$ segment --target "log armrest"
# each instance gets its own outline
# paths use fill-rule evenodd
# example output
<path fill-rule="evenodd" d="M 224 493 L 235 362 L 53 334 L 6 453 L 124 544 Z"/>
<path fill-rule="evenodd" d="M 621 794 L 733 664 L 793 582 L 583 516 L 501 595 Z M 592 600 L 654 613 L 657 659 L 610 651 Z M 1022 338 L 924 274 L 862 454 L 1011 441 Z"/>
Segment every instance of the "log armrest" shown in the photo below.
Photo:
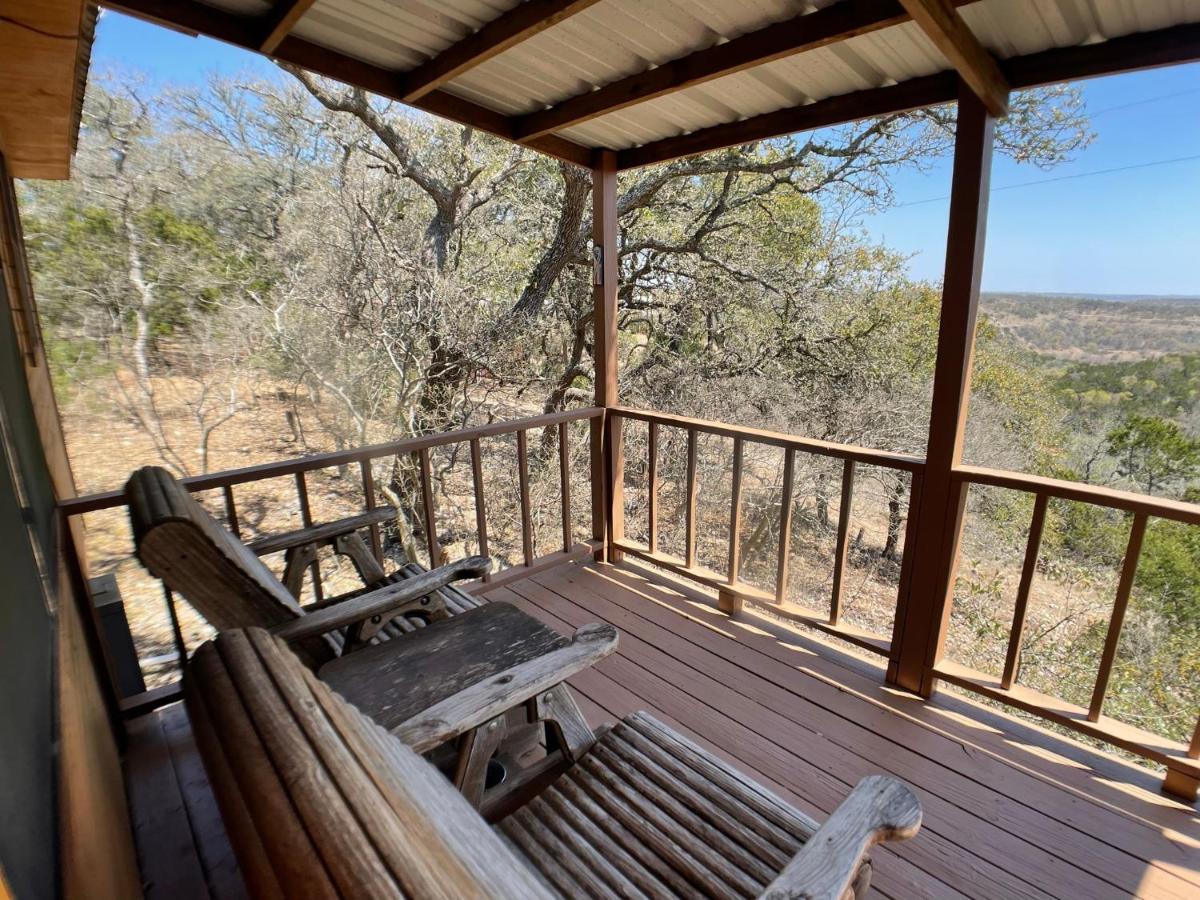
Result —
<path fill-rule="evenodd" d="M 261 538 L 247 544 L 248 548 L 257 556 L 288 550 L 311 544 L 323 544 L 345 535 L 353 533 L 363 528 L 384 523 L 395 519 L 397 512 L 395 508 L 390 506 L 381 506 L 362 514 L 319 525 L 311 526 Z"/>
<path fill-rule="evenodd" d="M 323 634 L 360 623 L 372 621 L 376 616 L 382 621 L 403 613 L 416 612 L 429 608 L 429 595 L 455 581 L 481 577 L 491 570 L 491 562 L 485 558 L 476 556 L 463 559 L 423 574 L 390 584 L 311 613 L 271 629 L 275 636 L 290 642 Z"/>
<path fill-rule="evenodd" d="M 909 788 L 894 778 L 872 774 L 860 782 L 761 895 L 769 900 L 788 898 L 804 898 L 814 900 L 838 900 L 846 895 L 868 849 L 879 842 L 905 840 L 914 836 L 919 829 L 922 816 L 920 803 Z"/>
<path fill-rule="evenodd" d="M 613 652 L 617 648 L 618 638 L 616 628 L 606 624 L 588 624 L 576 631 L 570 644 L 518 665 L 469 686 L 412 717 L 393 729 L 392 733 L 417 752 L 424 753 L 487 722 L 499 715 L 532 700 Z"/>

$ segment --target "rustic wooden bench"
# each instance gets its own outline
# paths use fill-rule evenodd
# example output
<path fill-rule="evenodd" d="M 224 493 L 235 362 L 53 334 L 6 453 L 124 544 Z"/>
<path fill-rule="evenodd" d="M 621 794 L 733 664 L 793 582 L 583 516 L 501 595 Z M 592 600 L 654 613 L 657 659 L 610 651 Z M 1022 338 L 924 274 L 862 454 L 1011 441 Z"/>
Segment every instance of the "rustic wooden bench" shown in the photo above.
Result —
<path fill-rule="evenodd" d="M 186 704 L 200 749 L 250 891 L 255 896 L 467 898 L 611 897 L 863 897 L 870 880 L 866 851 L 880 840 L 905 840 L 920 828 L 920 805 L 906 787 L 891 778 L 865 778 L 821 826 L 646 714 L 638 713 L 603 733 L 569 771 L 493 829 L 439 773 L 402 741 L 382 729 L 314 676 L 282 642 L 260 629 L 228 631 L 197 650 L 184 678 Z M 509 685 L 529 682 L 529 673 L 474 685 L 414 718 L 401 732 L 430 735 L 460 716 L 471 722 L 487 716 Z"/>
<path fill-rule="evenodd" d="M 378 519 L 378 511 L 245 544 L 220 525 L 169 472 L 150 466 L 133 473 L 125 488 L 138 556 L 148 570 L 186 598 L 217 630 L 262 626 L 289 643 L 309 667 L 383 727 L 391 729 L 476 682 L 545 658 L 548 672 L 562 671 L 558 682 L 611 651 L 617 638 L 611 628 L 598 639 L 573 643 L 509 604 L 482 604 L 453 586 L 454 581 L 481 576 L 491 569 L 488 560 L 475 556 L 428 572 L 410 564 L 387 576 L 355 532 Z M 494 805 L 570 763 L 592 735 L 565 685 L 554 702 L 533 709 L 524 697 L 469 730 L 441 733 L 442 748 L 425 741 L 421 750 L 434 752 L 472 802 L 482 804 L 494 756 L 505 756 L 507 783 L 489 801 Z M 297 551 L 303 562 L 297 571 L 290 556 L 288 570 L 302 572 L 317 548 L 328 541 L 348 548 L 367 589 L 303 606 L 253 552 Z M 522 767 L 521 760 L 544 742 L 550 753 L 535 767 Z"/>

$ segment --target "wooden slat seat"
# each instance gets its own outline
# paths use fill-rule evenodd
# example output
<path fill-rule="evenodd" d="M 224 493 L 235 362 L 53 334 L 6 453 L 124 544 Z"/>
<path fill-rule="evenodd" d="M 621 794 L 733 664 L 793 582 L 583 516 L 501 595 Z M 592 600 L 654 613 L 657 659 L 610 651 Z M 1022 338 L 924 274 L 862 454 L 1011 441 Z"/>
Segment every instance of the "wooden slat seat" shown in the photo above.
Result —
<path fill-rule="evenodd" d="M 866 778 L 822 827 L 643 712 L 630 716 L 608 732 L 542 795 L 491 828 L 435 768 L 316 678 L 282 642 L 260 629 L 228 631 L 197 651 L 184 677 L 185 697 L 196 738 L 251 895 L 265 897 L 609 897 L 862 897 L 870 877 L 864 853 L 877 840 L 909 838 L 919 828 L 920 808 L 907 789 L 890 778 Z"/>
<path fill-rule="evenodd" d="M 757 897 L 816 831 L 818 824 L 645 712 L 632 714 L 602 735 L 590 753 L 543 794 L 504 821 L 499 827 L 558 890 L 569 896 L 638 896 Z M 853 896 L 864 896 L 870 881 L 870 862 L 864 859 L 854 877 Z"/>

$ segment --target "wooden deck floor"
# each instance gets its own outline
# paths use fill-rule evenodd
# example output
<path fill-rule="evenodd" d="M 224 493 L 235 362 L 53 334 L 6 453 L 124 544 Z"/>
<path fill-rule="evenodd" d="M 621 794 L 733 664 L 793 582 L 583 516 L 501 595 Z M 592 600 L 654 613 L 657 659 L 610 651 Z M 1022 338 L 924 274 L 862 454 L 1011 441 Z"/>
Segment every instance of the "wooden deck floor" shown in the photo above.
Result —
<path fill-rule="evenodd" d="M 511 601 L 566 633 L 590 621 L 609 621 L 621 632 L 619 652 L 571 682 L 594 725 L 645 708 L 822 821 L 859 778 L 882 770 L 914 786 L 924 806 L 925 826 L 914 841 L 875 850 L 875 895 L 897 898 L 930 897 L 1015 898 L 1200 897 L 1200 819 L 1195 808 L 1175 803 L 1158 793 L 1156 777 L 1121 761 L 990 710 L 970 700 L 943 693 L 931 704 L 886 688 L 877 666 L 749 612 L 732 621 L 702 598 L 656 582 L 636 566 L 567 565 L 489 591 L 487 597 Z"/>
<path fill-rule="evenodd" d="M 487 591 L 487 598 L 509 600 L 567 634 L 586 622 L 610 621 L 621 633 L 619 652 L 571 682 L 587 714 L 596 725 L 645 708 L 821 820 L 861 776 L 886 771 L 912 784 L 924 805 L 925 825 L 915 841 L 875 850 L 875 896 L 1005 898 L 1200 897 L 1200 815 L 1158 793 L 1156 778 L 1135 767 L 991 710 L 969 699 L 943 694 L 928 704 L 883 686 L 878 666 L 750 612 L 732 621 L 701 596 L 664 582 L 638 567 L 566 564 Z M 243 891 L 180 705 L 135 721 L 128 763 L 130 795 L 149 897 L 242 897 Z"/>

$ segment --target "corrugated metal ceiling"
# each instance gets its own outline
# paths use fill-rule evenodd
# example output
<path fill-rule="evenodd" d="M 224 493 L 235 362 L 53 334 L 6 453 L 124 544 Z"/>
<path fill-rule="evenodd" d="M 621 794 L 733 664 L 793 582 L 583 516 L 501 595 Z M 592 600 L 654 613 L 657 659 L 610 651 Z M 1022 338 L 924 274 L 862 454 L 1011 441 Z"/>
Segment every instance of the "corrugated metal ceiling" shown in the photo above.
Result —
<path fill-rule="evenodd" d="M 443 90 L 507 115 L 520 115 L 544 109 L 565 99 L 772 24 L 831 5 L 837 0 L 604 0 L 470 70 L 443 86 Z M 560 132 L 561 136 L 589 147 L 622 149 L 791 106 L 947 70 L 951 65 L 915 24 L 907 23 L 752 68 L 593 119 Z M 516 0 L 318 0 L 293 29 L 294 35 L 382 67 L 403 71 L 414 68 L 517 5 Z M 966 22 L 995 57 L 1003 58 L 1078 45 L 1200 20 L 1198 0 L 982 0 L 959 9 Z M 213 5 L 239 12 L 262 12 L 263 0 L 213 0 Z"/>

